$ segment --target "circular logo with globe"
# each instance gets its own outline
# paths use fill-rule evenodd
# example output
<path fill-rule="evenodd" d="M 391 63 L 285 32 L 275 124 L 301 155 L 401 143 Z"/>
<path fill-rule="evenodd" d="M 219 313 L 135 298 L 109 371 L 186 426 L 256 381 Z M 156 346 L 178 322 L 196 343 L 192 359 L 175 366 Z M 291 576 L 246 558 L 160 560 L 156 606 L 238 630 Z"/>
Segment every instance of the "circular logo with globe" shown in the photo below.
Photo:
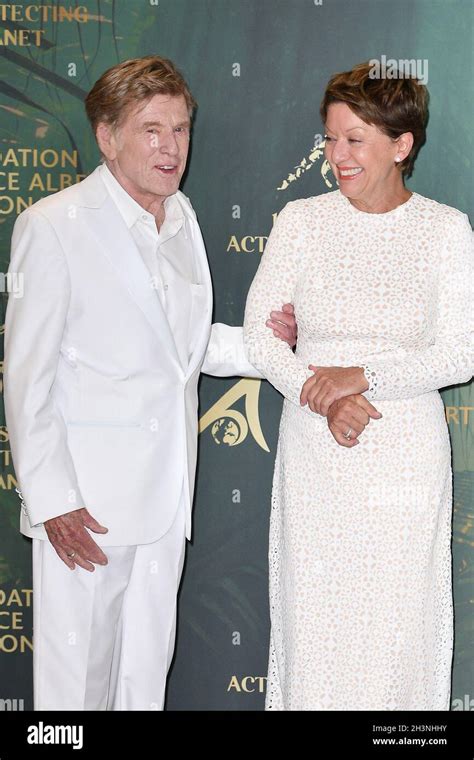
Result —
<path fill-rule="evenodd" d="M 219 445 L 222 444 L 229 446 L 235 445 L 239 440 L 241 431 L 239 426 L 235 420 L 228 417 L 222 417 L 215 421 L 211 429 L 211 433 L 215 443 Z"/>

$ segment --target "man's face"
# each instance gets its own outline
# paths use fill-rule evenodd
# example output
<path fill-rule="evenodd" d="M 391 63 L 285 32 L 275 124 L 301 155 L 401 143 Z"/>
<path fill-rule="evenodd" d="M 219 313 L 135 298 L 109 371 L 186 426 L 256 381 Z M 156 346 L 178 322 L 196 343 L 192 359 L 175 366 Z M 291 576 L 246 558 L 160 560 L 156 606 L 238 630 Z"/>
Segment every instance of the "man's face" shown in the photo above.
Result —
<path fill-rule="evenodd" d="M 98 138 L 101 149 L 107 159 L 107 163 L 122 186 L 139 202 L 163 199 L 177 192 L 186 165 L 190 136 L 190 118 L 184 95 L 175 96 L 158 94 L 145 103 L 132 108 L 118 128 L 114 130 L 102 123 L 98 128 Z"/>

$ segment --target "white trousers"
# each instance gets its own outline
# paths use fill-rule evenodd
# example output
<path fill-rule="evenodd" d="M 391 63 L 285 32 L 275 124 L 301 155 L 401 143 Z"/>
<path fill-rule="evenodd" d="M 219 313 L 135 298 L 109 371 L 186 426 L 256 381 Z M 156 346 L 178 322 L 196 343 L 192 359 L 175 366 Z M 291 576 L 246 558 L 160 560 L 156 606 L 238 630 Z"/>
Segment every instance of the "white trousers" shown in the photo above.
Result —
<path fill-rule="evenodd" d="M 60 559 L 49 541 L 33 539 L 33 664 L 34 710 L 163 710 L 167 674 L 172 659 L 175 639 L 177 595 L 184 561 L 185 541 L 185 523 L 184 506 L 180 503 L 174 522 L 167 534 L 156 542 L 134 546 L 103 547 L 108 559 L 108 566 L 96 566 L 93 573 L 77 566 L 73 572 Z"/>

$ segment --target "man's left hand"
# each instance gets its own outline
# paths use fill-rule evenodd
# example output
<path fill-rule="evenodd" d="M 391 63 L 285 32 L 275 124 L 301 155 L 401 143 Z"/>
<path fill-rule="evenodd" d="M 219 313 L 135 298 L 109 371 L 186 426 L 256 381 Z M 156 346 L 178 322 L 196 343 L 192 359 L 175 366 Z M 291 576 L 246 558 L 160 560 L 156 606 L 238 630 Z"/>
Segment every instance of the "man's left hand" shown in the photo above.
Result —
<path fill-rule="evenodd" d="M 282 311 L 272 311 L 270 314 L 270 318 L 266 322 L 266 326 L 273 330 L 274 336 L 284 341 L 292 348 L 296 345 L 297 339 L 297 325 L 294 314 L 294 308 L 292 304 L 284 304 L 282 307 Z"/>
<path fill-rule="evenodd" d="M 300 397 L 300 402 L 303 407 L 306 403 L 313 412 L 326 416 L 331 405 L 334 401 L 352 394 L 358 394 L 368 389 L 369 386 L 361 367 L 317 367 L 309 364 L 309 368 L 315 373 L 303 385 Z"/>

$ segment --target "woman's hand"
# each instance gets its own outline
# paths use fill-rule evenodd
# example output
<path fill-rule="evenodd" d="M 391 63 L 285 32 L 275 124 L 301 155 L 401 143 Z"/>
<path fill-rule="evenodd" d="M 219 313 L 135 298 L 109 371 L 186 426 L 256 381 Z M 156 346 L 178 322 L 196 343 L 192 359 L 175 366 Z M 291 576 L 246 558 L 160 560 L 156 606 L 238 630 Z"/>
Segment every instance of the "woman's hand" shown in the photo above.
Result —
<path fill-rule="evenodd" d="M 349 448 L 359 444 L 358 437 L 369 423 L 371 419 L 380 419 L 382 415 L 365 397 L 359 394 L 354 394 L 343 398 L 336 401 L 331 405 L 327 414 L 327 421 L 329 429 L 334 438 L 339 445 Z M 350 437 L 346 436 L 350 430 Z"/>
<path fill-rule="evenodd" d="M 362 367 L 317 367 L 309 364 L 309 368 L 315 373 L 303 385 L 300 397 L 300 402 L 303 407 L 307 403 L 311 410 L 323 416 L 327 415 L 329 408 L 334 401 L 353 394 L 358 394 L 368 389 L 369 386 Z"/>

